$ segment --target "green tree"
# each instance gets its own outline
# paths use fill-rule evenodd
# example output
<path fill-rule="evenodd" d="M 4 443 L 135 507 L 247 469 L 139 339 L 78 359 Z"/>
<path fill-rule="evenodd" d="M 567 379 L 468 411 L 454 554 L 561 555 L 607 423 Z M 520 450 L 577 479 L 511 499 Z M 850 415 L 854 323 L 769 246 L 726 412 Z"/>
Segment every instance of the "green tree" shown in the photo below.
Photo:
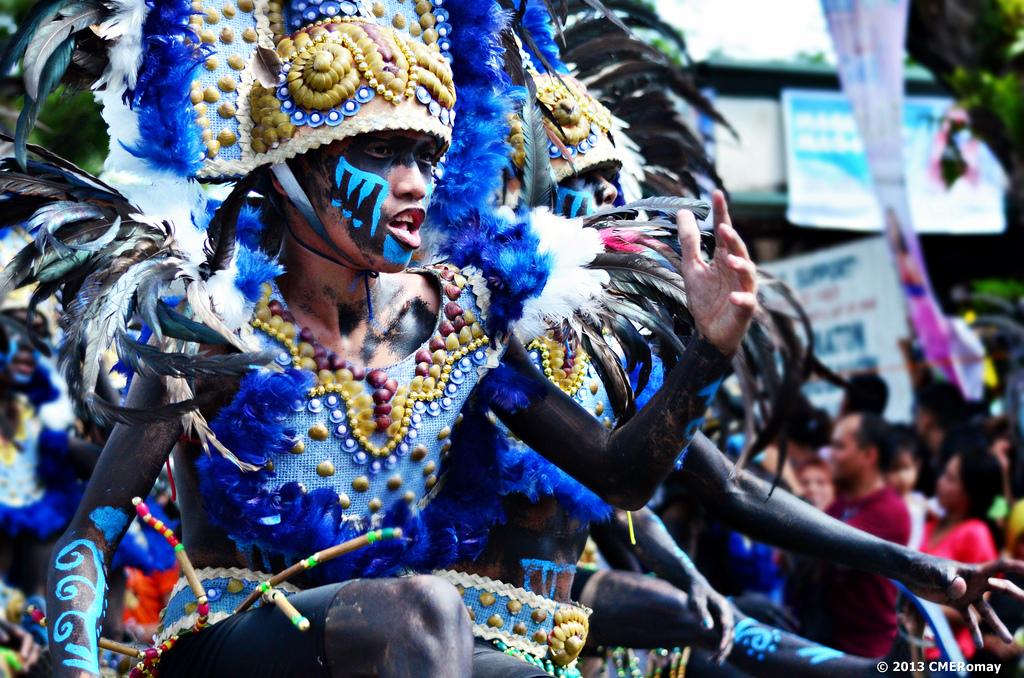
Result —
<path fill-rule="evenodd" d="M 954 95 L 969 113 L 971 131 L 988 145 L 1008 175 L 1010 183 L 1009 191 L 1014 217 L 1019 225 L 1024 225 L 1024 0 L 912 0 L 906 47 L 911 56 L 935 75 Z"/>
<path fill-rule="evenodd" d="M 30 137 L 31 141 L 56 152 L 93 173 L 101 171 L 108 147 L 108 135 L 92 92 L 66 92 L 62 88 L 47 98 L 39 117 L 37 125 Z M 3 79 L 0 83 L 0 128 L 8 134 L 12 134 L 23 101 L 23 92 L 20 79 L 3 73 Z M 5 43 L 34 2 L 33 0 L 0 0 L 0 45 Z M 10 148 L 0 143 L 0 154 L 7 155 L 11 153 Z"/>

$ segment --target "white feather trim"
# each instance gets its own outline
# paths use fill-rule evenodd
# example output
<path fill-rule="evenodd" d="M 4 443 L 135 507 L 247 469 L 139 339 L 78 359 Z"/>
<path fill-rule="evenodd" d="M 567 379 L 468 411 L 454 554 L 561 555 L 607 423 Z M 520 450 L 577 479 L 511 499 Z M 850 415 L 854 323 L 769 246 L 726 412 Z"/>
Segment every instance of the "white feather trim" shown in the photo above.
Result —
<path fill-rule="evenodd" d="M 213 310 L 231 330 L 237 330 L 244 326 L 250 318 L 253 305 L 247 301 L 235 284 L 238 273 L 237 256 L 232 258 L 230 266 L 217 272 L 205 284 L 211 300 Z"/>
<path fill-rule="evenodd" d="M 552 262 L 548 280 L 541 294 L 528 300 L 524 306 L 523 318 L 512 329 L 521 340 L 528 341 L 547 332 L 552 326 L 560 324 L 578 314 L 591 316 L 601 304 L 605 286 L 609 280 L 606 272 L 585 268 L 595 257 L 605 250 L 597 230 L 583 227 L 582 220 L 556 216 L 546 209 L 540 207 L 530 213 L 530 226 L 539 239 L 539 252 L 549 254 Z"/>
<path fill-rule="evenodd" d="M 94 84 L 93 89 L 99 89 L 104 86 L 116 93 L 118 97 L 127 89 L 134 89 L 137 81 L 138 70 L 143 60 L 142 37 L 142 30 L 148 11 L 148 6 L 145 0 L 109 0 L 109 5 L 113 7 L 112 17 L 98 27 L 98 34 L 100 38 L 113 43 L 108 50 L 108 66 L 102 77 Z"/>

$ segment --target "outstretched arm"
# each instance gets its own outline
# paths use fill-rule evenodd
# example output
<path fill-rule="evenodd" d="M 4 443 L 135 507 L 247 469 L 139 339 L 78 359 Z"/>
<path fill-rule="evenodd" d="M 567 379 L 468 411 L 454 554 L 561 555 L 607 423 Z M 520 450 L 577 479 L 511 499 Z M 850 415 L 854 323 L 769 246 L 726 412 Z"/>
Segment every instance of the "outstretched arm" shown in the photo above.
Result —
<path fill-rule="evenodd" d="M 181 433 L 180 422 L 173 420 L 156 423 L 141 429 L 119 425 L 115 427 L 101 455 L 77 512 L 69 527 L 54 546 L 47 587 L 47 622 L 54 677 L 99 676 L 98 641 L 105 607 L 107 567 L 134 514 L 131 499 L 135 496 L 145 496 L 153 485 L 165 460 Z M 127 405 L 134 408 L 152 407 L 163 403 L 163 390 L 160 380 L 138 376 L 133 384 Z"/>
<path fill-rule="evenodd" d="M 700 425 L 707 406 L 728 369 L 731 355 L 738 349 L 756 308 L 755 268 L 741 239 L 731 225 L 722 193 L 716 191 L 714 198 L 716 248 L 711 261 L 704 261 L 700 247 L 700 232 L 692 214 L 684 210 L 677 215 L 683 277 L 686 285 L 689 307 L 698 332 L 678 364 L 666 375 L 663 386 L 633 419 L 613 431 L 606 430 L 598 421 L 542 376 L 529 360 L 520 343 L 514 341 L 503 362 L 519 378 L 533 384 L 540 394 L 522 409 L 493 405 L 494 411 L 518 437 L 610 503 L 623 509 L 637 509 L 643 506 L 674 466 L 678 451 L 685 448 Z"/>
<path fill-rule="evenodd" d="M 927 555 L 879 538 L 838 521 L 781 489 L 770 492 L 769 484 L 746 472 L 737 472 L 731 461 L 700 433 L 690 446 L 682 468 L 682 476 L 688 487 L 705 505 L 714 507 L 717 517 L 730 526 L 754 538 L 784 549 L 788 549 L 901 581 L 919 597 L 957 608 L 981 645 L 978 619 L 982 616 L 1007 643 L 1011 636 L 982 595 L 988 591 L 1000 588 L 1024 601 L 1024 592 L 1009 581 L 997 578 L 998 574 L 1008 572 L 1024 573 L 1024 561 L 1002 560 L 982 565 L 968 565 Z"/>

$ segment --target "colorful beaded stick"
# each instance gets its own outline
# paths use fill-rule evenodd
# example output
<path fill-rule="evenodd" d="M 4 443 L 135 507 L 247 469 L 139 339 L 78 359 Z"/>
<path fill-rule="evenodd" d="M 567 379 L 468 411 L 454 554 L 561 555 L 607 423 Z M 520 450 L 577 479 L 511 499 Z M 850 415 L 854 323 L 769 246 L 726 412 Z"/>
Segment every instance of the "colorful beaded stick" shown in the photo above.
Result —
<path fill-rule="evenodd" d="M 285 614 L 300 631 L 307 631 L 310 623 L 287 599 L 285 595 L 274 587 L 299 573 L 358 549 L 382 541 L 402 538 L 401 528 L 386 528 L 374 531 L 311 555 L 260 584 L 236 610 L 235 614 L 246 611 L 261 595 L 265 602 L 272 603 Z M 168 526 L 158 519 L 154 518 L 141 498 L 137 497 L 132 500 L 140 520 L 164 536 L 173 549 L 184 576 L 196 597 L 198 617 L 190 632 L 198 632 L 208 625 L 209 605 L 205 589 L 199 579 L 182 545 Z M 144 648 L 132 646 L 105 638 L 100 638 L 98 644 L 100 648 L 141 660 L 129 673 L 129 678 L 154 678 L 157 674 L 157 667 L 162 654 L 173 647 L 180 637 L 176 634 L 156 646 Z M 41 626 L 46 626 L 46 619 L 41 610 L 30 605 L 27 611 L 33 620 Z"/>

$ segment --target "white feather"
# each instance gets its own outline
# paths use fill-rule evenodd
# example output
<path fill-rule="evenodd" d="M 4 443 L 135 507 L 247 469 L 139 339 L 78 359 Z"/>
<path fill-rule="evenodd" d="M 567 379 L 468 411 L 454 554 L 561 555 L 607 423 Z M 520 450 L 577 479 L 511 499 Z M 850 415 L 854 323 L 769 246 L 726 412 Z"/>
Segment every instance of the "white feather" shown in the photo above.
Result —
<path fill-rule="evenodd" d="M 237 256 L 232 258 L 230 266 L 217 272 L 207 281 L 206 286 L 215 312 L 231 330 L 237 330 L 247 323 L 251 316 L 252 304 L 247 301 L 235 284 L 238 273 Z"/>
<path fill-rule="evenodd" d="M 106 88 L 113 91 L 119 96 L 127 89 L 132 89 L 136 86 L 138 71 L 143 61 L 142 36 L 142 28 L 148 12 L 148 6 L 145 0 L 109 0 L 109 5 L 113 7 L 113 16 L 98 27 L 98 36 L 113 43 L 108 50 L 108 66 L 102 77 L 94 84 L 93 89 Z"/>
<path fill-rule="evenodd" d="M 544 208 L 537 208 L 530 213 L 530 226 L 539 239 L 538 252 L 550 254 L 552 263 L 548 280 L 542 292 L 525 303 L 523 317 L 512 329 L 519 338 L 528 341 L 547 332 L 550 328 L 579 314 L 591 316 L 601 304 L 605 286 L 609 280 L 606 272 L 587 268 L 588 264 L 605 249 L 597 231 L 583 227 L 582 220 L 557 216 Z"/>

